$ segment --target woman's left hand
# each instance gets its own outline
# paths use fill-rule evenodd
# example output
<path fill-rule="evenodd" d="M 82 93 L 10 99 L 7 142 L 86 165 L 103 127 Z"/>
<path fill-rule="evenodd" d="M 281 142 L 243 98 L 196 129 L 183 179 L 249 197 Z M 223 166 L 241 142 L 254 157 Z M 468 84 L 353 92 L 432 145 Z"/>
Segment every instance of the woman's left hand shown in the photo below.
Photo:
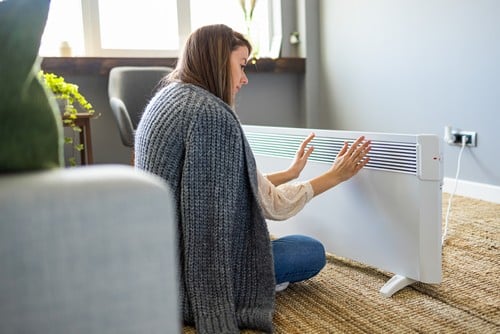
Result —
<path fill-rule="evenodd" d="M 365 140 L 365 136 L 360 136 L 350 147 L 346 141 L 343 146 L 330 169 L 329 173 L 333 175 L 341 182 L 342 182 L 347 180 L 356 174 L 368 163 L 369 159 L 367 155 L 371 148 L 371 141 Z"/>
<path fill-rule="evenodd" d="M 371 141 L 365 140 L 365 136 L 360 136 L 350 147 L 346 141 L 339 152 L 334 162 L 326 172 L 310 180 L 315 196 L 347 180 L 355 175 L 368 163 L 369 159 L 368 154 L 371 148 Z"/>

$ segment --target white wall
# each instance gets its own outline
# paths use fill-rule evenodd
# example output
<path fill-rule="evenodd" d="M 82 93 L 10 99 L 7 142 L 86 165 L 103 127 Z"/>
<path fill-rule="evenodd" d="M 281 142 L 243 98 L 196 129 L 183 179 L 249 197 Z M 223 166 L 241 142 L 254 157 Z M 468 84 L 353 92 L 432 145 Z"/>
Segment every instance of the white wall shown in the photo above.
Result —
<path fill-rule="evenodd" d="M 319 5 L 320 54 L 319 59 L 322 68 L 319 77 L 321 117 L 313 127 L 379 132 L 434 133 L 442 136 L 445 124 L 478 132 L 478 147 L 465 150 L 462 160 L 461 179 L 498 186 L 500 182 L 500 161 L 497 134 L 500 123 L 500 23 L 500 1 L 496 0 L 320 0 Z M 454 178 L 459 147 L 444 145 L 445 176 Z"/>

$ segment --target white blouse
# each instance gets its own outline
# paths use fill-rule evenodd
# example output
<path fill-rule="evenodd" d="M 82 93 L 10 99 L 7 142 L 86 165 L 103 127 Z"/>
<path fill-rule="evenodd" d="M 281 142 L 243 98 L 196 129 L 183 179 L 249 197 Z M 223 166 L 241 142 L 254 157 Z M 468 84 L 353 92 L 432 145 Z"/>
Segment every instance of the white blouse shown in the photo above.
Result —
<path fill-rule="evenodd" d="M 257 172 L 259 196 L 259 200 L 264 213 L 265 218 L 273 220 L 284 220 L 293 216 L 299 212 L 314 196 L 313 190 L 311 184 L 308 182 L 289 182 L 276 186 L 269 181 L 258 169 Z"/>

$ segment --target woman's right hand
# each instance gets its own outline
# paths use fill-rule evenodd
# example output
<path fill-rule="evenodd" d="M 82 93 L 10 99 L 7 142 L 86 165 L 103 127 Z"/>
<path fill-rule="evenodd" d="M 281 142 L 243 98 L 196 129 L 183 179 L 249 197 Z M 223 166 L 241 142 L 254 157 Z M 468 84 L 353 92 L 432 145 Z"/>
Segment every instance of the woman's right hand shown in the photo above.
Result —
<path fill-rule="evenodd" d="M 302 171 L 307 163 L 308 159 L 315 148 L 312 146 L 308 146 L 310 142 L 314 139 L 316 133 L 310 133 L 307 138 L 304 139 L 296 152 L 294 159 L 287 171 L 291 176 L 291 179 L 295 179 L 299 177 Z"/>
<path fill-rule="evenodd" d="M 292 163 L 288 169 L 266 175 L 267 179 L 276 186 L 283 184 L 299 177 L 302 171 L 307 163 L 309 157 L 314 150 L 314 146 L 308 146 L 315 136 L 312 132 L 308 137 L 304 139 L 296 152 L 294 159 Z"/>

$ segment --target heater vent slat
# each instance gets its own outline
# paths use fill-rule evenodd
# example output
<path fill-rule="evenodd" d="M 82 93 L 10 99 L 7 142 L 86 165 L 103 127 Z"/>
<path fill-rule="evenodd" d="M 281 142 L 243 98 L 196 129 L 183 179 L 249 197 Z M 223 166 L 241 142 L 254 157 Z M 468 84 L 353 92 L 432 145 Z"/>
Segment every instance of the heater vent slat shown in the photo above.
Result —
<path fill-rule="evenodd" d="M 414 174 L 417 175 L 417 145 L 414 143 L 386 141 L 379 141 L 373 140 L 371 144 L 372 148 L 368 155 L 371 161 L 364 168 Z M 286 134 L 274 134 L 268 133 L 246 132 L 246 136 L 250 144 L 255 155 L 293 159 L 298 148 L 304 137 L 300 135 Z M 332 163 L 346 141 L 351 145 L 355 139 L 349 138 L 336 138 L 332 137 L 316 136 L 311 143 L 315 148 L 309 160 L 321 163 Z"/>

